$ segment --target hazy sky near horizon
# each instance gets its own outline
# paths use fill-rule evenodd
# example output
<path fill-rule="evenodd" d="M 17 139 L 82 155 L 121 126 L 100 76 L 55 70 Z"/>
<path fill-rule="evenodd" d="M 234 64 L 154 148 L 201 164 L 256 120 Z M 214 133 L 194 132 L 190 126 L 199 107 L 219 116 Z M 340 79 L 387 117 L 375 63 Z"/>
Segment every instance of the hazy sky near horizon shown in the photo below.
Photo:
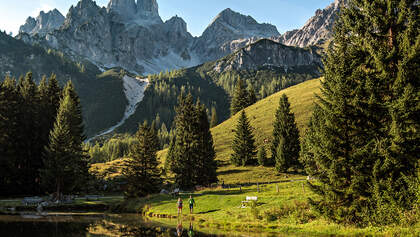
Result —
<path fill-rule="evenodd" d="M 218 13 L 227 8 L 230 8 L 245 15 L 250 15 L 260 23 L 269 23 L 275 25 L 280 33 L 290 30 L 302 27 L 309 18 L 314 15 L 316 9 L 323 9 L 335 0 L 158 0 L 160 17 L 165 21 L 176 15 L 182 17 L 187 23 L 188 30 L 193 36 L 200 36 L 207 26 Z M 28 16 L 36 17 L 42 9 L 45 12 L 57 8 L 65 17 L 71 5 L 76 5 L 79 0 L 0 0 L 0 30 L 17 34 L 19 29 L 20 25 L 24 24 Z M 110 0 L 95 0 L 99 6 L 106 6 Z"/>

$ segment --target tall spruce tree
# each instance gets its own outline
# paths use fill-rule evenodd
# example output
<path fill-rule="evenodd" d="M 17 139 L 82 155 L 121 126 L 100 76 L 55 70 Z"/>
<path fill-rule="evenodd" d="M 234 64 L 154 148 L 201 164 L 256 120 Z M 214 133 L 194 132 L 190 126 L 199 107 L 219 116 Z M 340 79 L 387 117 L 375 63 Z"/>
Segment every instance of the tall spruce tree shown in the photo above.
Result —
<path fill-rule="evenodd" d="M 275 165 L 278 172 L 283 172 L 287 171 L 291 167 L 297 168 L 300 166 L 299 157 L 300 148 L 299 135 L 299 131 L 296 124 L 294 114 L 290 110 L 290 104 L 287 97 L 284 93 L 280 99 L 278 108 L 275 115 L 275 119 L 273 131 L 273 137 L 271 147 L 272 160 L 275 161 Z M 283 139 L 282 144 L 280 141 Z"/>
<path fill-rule="evenodd" d="M 203 105 L 198 102 L 197 105 L 194 105 L 192 95 L 190 94 L 186 97 L 180 96 L 178 100 L 178 105 L 176 109 L 176 115 L 175 119 L 176 133 L 170 146 L 166 162 L 167 167 L 175 174 L 175 182 L 182 188 L 191 188 L 197 185 L 209 185 L 217 180 L 216 171 L 215 154 L 212 136 L 209 129 L 209 124 L 206 111 Z"/>
<path fill-rule="evenodd" d="M 20 164 L 23 162 L 21 154 L 21 139 L 23 135 L 20 128 L 20 112 L 19 108 L 21 105 L 21 98 L 16 88 L 16 80 L 6 77 L 4 81 L 0 85 L 0 192 L 4 195 L 22 194 L 20 188 L 20 179 L 19 174 Z"/>
<path fill-rule="evenodd" d="M 194 177 L 197 184 L 207 186 L 218 181 L 216 172 L 217 168 L 217 164 L 215 160 L 216 154 L 214 148 L 213 139 L 212 135 L 210 131 L 210 126 L 207 115 L 205 106 L 198 101 L 195 108 L 196 116 L 195 120 L 196 122 L 196 126 L 195 131 L 197 135 L 197 141 L 195 149 L 196 160 L 194 169 L 195 173 Z"/>
<path fill-rule="evenodd" d="M 265 146 L 261 146 L 258 151 L 257 157 L 258 161 L 258 164 L 261 166 L 266 166 L 268 163 L 266 150 Z"/>
<path fill-rule="evenodd" d="M 420 71 L 419 58 L 420 47 L 419 40 L 419 2 L 414 0 L 401 1 L 385 0 L 375 0 L 369 1 L 355 0 L 349 2 L 348 8 L 344 10 L 337 23 L 333 43 L 329 49 L 325 63 L 325 78 L 322 84 L 321 96 L 304 147 L 304 161 L 317 170 L 312 172 L 318 176 L 320 185 L 312 185 L 312 189 L 321 196 L 321 200 L 311 202 L 319 212 L 336 221 L 365 224 L 369 223 L 384 224 L 399 222 L 418 200 L 419 179 L 417 171 L 419 163 L 420 143 L 418 118 L 420 105 L 419 80 Z"/>
<path fill-rule="evenodd" d="M 146 195 L 158 192 L 162 184 L 161 171 L 158 167 L 159 164 L 157 160 L 156 154 L 159 149 L 156 145 L 157 136 L 153 128 L 148 126 L 146 121 L 142 126 L 141 124 L 135 136 L 137 141 L 133 146 L 131 150 L 130 159 L 128 159 L 126 167 L 123 170 L 123 174 L 127 179 L 128 185 L 124 194 L 128 198 L 144 197 Z"/>
<path fill-rule="evenodd" d="M 38 193 L 40 192 L 40 184 L 39 171 L 42 167 L 42 154 L 45 144 L 42 143 L 42 126 L 40 120 L 42 111 L 40 109 L 40 99 L 37 87 L 32 77 L 32 73 L 28 72 L 24 78 L 20 80 L 18 88 L 22 101 L 21 105 L 18 109 L 20 112 L 20 121 L 19 121 L 21 133 L 25 135 L 19 143 L 21 147 L 20 151 L 21 163 L 19 170 L 20 174 L 18 178 L 21 182 L 22 191 L 27 194 Z"/>
<path fill-rule="evenodd" d="M 74 144 L 75 138 L 73 137 L 74 131 L 72 124 L 73 114 L 76 108 L 76 106 L 69 94 L 65 94 L 61 101 L 55 124 L 53 129 L 50 134 L 50 140 L 49 144 L 46 148 L 44 159 L 44 166 L 41 170 L 41 174 L 43 183 L 49 191 L 55 191 L 57 199 L 61 198 L 63 192 L 71 192 L 78 184 L 80 180 L 80 171 L 88 167 L 81 161 L 85 158 L 78 146 L 82 146 L 80 145 Z"/>
<path fill-rule="evenodd" d="M 232 143 L 232 148 L 233 152 L 231 155 L 231 161 L 234 165 L 238 166 L 255 165 L 257 162 L 255 158 L 256 154 L 256 149 L 252 126 L 251 126 L 244 110 L 240 113 L 236 127 L 234 131 L 235 135 L 234 139 Z"/>
<path fill-rule="evenodd" d="M 235 114 L 249 106 L 249 97 L 248 92 L 246 88 L 246 86 L 243 80 L 239 78 L 235 87 L 235 89 L 234 94 L 232 98 L 230 110 L 231 112 L 231 116 L 235 115 Z"/>
<path fill-rule="evenodd" d="M 62 92 L 63 93 L 62 97 L 69 96 L 72 101 L 73 107 L 71 107 L 72 110 L 70 114 L 70 123 L 72 142 L 74 151 L 78 153 L 77 159 L 75 160 L 74 169 L 77 173 L 77 177 L 74 188 L 78 190 L 82 190 L 84 186 L 87 179 L 89 178 L 88 165 L 89 156 L 83 146 L 83 143 L 86 138 L 84 132 L 84 128 L 82 110 L 80 99 L 73 85 L 72 81 L 68 81 Z M 53 75 L 52 78 L 56 78 Z M 56 84 L 54 81 L 52 83 Z M 51 91 L 54 92 L 55 90 Z"/>

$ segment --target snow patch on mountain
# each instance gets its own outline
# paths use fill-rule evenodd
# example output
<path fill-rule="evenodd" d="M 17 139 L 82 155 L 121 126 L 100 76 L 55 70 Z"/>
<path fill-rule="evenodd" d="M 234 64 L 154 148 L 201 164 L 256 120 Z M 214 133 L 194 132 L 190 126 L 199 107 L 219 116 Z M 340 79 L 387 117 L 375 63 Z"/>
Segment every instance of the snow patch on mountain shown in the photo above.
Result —
<path fill-rule="evenodd" d="M 123 76 L 123 82 L 124 92 L 128 102 L 123 118 L 115 125 L 111 127 L 105 131 L 85 141 L 90 142 L 91 140 L 104 135 L 108 134 L 112 132 L 119 127 L 124 124 L 127 119 L 134 114 L 137 108 L 138 104 L 142 101 L 144 97 L 144 93 L 149 83 L 148 79 L 138 79 L 127 76 Z"/>

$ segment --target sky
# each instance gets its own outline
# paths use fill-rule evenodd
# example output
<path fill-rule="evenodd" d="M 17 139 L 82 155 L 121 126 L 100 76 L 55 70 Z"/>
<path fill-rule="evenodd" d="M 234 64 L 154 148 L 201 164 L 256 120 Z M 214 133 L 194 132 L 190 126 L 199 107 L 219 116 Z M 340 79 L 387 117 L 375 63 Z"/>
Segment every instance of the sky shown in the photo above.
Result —
<path fill-rule="evenodd" d="M 164 21 L 169 19 L 173 16 L 177 15 L 181 17 L 186 21 L 188 30 L 193 36 L 200 36 L 205 29 L 211 22 L 214 17 L 224 9 L 229 8 L 245 15 L 249 15 L 261 23 L 269 23 L 275 25 L 280 33 L 294 29 L 301 28 L 310 17 L 313 16 L 317 9 L 323 9 L 335 0 L 158 0 L 160 15 Z M 0 0 L 0 30 L 17 35 L 20 25 L 24 24 L 28 16 L 36 17 L 42 9 L 45 12 L 57 8 L 65 17 L 71 5 L 76 5 L 79 0 Z M 99 6 L 106 6 L 110 0 L 95 0 Z"/>

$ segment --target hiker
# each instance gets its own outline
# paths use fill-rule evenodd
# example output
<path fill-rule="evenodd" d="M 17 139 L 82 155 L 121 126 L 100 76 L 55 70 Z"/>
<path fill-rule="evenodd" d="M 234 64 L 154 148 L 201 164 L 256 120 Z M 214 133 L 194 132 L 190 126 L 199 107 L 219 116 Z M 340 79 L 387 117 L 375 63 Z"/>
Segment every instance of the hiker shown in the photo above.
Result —
<path fill-rule="evenodd" d="M 178 217 L 181 213 L 182 214 L 183 203 L 181 197 L 179 197 L 177 202 L 178 210 Z"/>
<path fill-rule="evenodd" d="M 194 213 L 193 212 L 193 209 L 195 202 L 191 195 L 190 194 L 189 203 L 190 214 Z"/>

